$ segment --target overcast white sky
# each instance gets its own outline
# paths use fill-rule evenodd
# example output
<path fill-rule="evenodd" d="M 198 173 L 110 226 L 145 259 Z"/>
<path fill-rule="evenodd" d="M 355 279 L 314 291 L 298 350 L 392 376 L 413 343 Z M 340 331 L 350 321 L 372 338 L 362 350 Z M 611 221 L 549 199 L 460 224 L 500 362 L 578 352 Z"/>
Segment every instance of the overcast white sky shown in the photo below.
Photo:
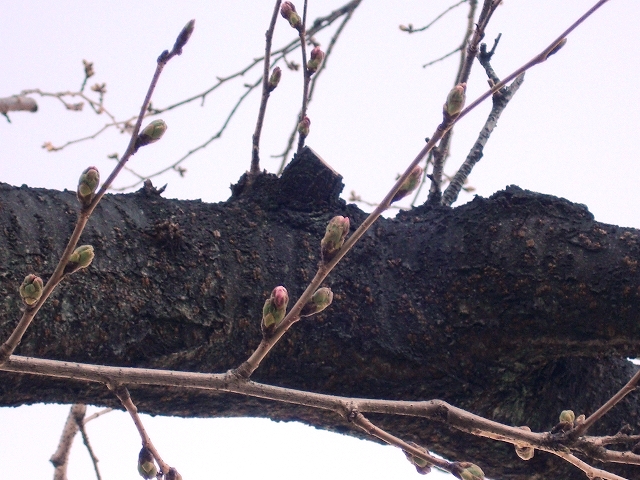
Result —
<path fill-rule="evenodd" d="M 599 221 L 640 228 L 637 139 L 640 131 L 640 100 L 637 87 L 640 4 L 637 0 L 612 0 L 570 36 L 561 52 L 530 72 L 502 118 L 469 182 L 485 197 L 511 184 L 586 204 Z M 169 62 L 152 103 L 160 108 L 208 89 L 220 77 L 234 73 L 262 54 L 264 37 L 273 5 L 271 1 L 248 0 L 197 2 L 66 1 L 62 2 L 27 1 L 4 4 L 0 24 L 0 98 L 34 87 L 50 92 L 78 89 L 83 77 L 82 59 L 94 62 L 96 74 L 88 84 L 107 82 L 106 107 L 121 120 L 137 112 L 161 51 L 172 46 L 176 35 L 189 19 L 196 18 L 196 29 L 182 56 Z M 426 32 L 408 36 L 397 28 L 402 23 L 421 27 L 454 2 L 450 0 L 388 2 L 363 0 L 330 58 L 310 108 L 311 133 L 306 142 L 344 177 L 346 199 L 351 189 L 370 201 L 379 200 L 424 144 L 440 121 L 442 104 L 452 84 L 458 56 L 423 70 L 423 64 L 457 47 L 462 37 L 467 7 L 463 5 Z M 284 425 L 262 420 L 193 420 L 153 418 L 146 425 L 165 458 L 190 480 L 220 477 L 242 479 L 266 474 L 280 478 L 413 478 L 417 475 L 400 451 L 296 425 Z M 67 112 L 55 99 L 38 99 L 38 113 L 12 113 L 10 125 L 0 117 L 0 182 L 37 187 L 75 189 L 79 173 L 89 165 L 97 165 L 105 178 L 114 164 L 106 155 L 124 151 L 128 138 L 112 130 L 93 140 L 50 154 L 40 147 L 46 140 L 56 145 L 94 133 L 108 121 L 89 112 Z M 171 171 L 153 182 L 167 185 L 166 197 L 223 201 L 229 196 L 228 188 L 249 166 L 251 140 L 259 101 L 257 90 L 243 105 L 222 138 L 184 162 L 185 179 Z M 502 77 L 531 58 L 592 5 L 595 1 L 505 0 L 488 28 L 486 42 L 503 33 L 493 65 Z M 7 478 L 43 479 L 53 476 L 48 457 L 53 453 L 68 410 L 67 406 L 0 408 L 0 458 Z M 252 83 L 260 76 L 259 67 L 238 81 L 222 86 L 201 105 L 197 102 L 162 116 L 170 127 L 161 143 L 141 150 L 129 166 L 146 175 L 177 160 L 217 131 L 246 83 Z M 105 479 L 139 479 L 135 468 L 139 439 L 129 419 L 118 411 L 88 424 Z M 264 168 L 273 172 L 280 161 L 269 157 L 282 152 L 299 107 L 301 73 L 284 70 L 282 83 L 271 96 L 261 149 Z M 447 173 L 463 161 L 491 106 L 487 102 L 457 125 Z M 72 453 L 70 479 L 93 478 L 86 452 L 77 444 Z M 309 19 L 326 14 L 347 0 L 310 0 Z M 470 100 L 486 89 L 486 77 L 477 64 L 467 88 Z M 276 49 L 291 39 L 294 31 L 280 18 L 274 42 Z M 261 458 L 265 444 L 275 445 L 287 459 Z M 333 28 L 315 37 L 325 48 Z M 133 180 L 126 173 L 116 184 L 126 186 Z M 473 198 L 465 193 L 459 203 Z"/>

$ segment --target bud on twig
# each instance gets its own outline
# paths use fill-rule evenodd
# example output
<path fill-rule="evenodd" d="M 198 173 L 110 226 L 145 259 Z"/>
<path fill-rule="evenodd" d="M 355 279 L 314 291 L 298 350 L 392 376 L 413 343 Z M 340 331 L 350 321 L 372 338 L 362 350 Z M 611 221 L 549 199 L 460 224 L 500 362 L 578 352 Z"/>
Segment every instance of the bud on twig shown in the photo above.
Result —
<path fill-rule="evenodd" d="M 450 116 L 455 116 L 459 114 L 463 108 L 465 103 L 466 97 L 465 93 L 466 91 L 466 83 L 462 83 L 455 86 L 449 93 L 444 108 L 445 112 Z"/>
<path fill-rule="evenodd" d="M 176 469 L 172 467 L 166 475 L 164 480 L 182 480 L 182 476 L 178 473 Z"/>
<path fill-rule="evenodd" d="M 300 135 L 304 136 L 308 136 L 310 128 L 310 120 L 306 115 L 303 120 L 299 123 L 297 129 Z"/>
<path fill-rule="evenodd" d="M 272 330 L 278 326 L 285 316 L 287 305 L 289 300 L 288 293 L 285 287 L 281 286 L 277 286 L 272 292 L 269 298 L 265 302 L 263 309 L 262 329 L 267 332 Z"/>
<path fill-rule="evenodd" d="M 396 194 L 394 196 L 391 201 L 392 203 L 397 201 L 403 198 L 408 195 L 417 188 L 422 178 L 423 170 L 420 166 L 416 166 L 411 172 Z"/>
<path fill-rule="evenodd" d="M 94 195 L 100 180 L 100 176 L 97 168 L 92 166 L 84 170 L 79 179 L 77 190 L 77 197 L 82 206 L 85 207 L 89 205 Z"/>
<path fill-rule="evenodd" d="M 317 290 L 313 295 L 311 299 L 308 303 L 303 306 L 300 315 L 302 317 L 306 317 L 320 312 L 327 308 L 332 302 L 333 298 L 333 293 L 330 288 L 324 287 Z"/>
<path fill-rule="evenodd" d="M 300 17 L 297 13 L 294 5 L 290 1 L 286 1 L 282 3 L 280 11 L 281 15 L 287 20 L 288 20 L 291 26 L 299 31 L 302 27 L 302 21 Z"/>
<path fill-rule="evenodd" d="M 139 453 L 138 466 L 138 471 L 141 476 L 145 479 L 151 479 L 157 476 L 158 472 L 157 468 L 155 464 L 153 456 L 151 452 L 147 447 L 143 447 Z"/>
<path fill-rule="evenodd" d="M 516 454 L 522 459 L 526 461 L 532 459 L 535 453 L 535 448 L 528 446 L 520 446 L 516 444 L 515 447 Z M 527 426 L 521 426 L 520 429 L 531 432 L 531 429 Z"/>
<path fill-rule="evenodd" d="M 307 70 L 309 73 L 311 75 L 317 71 L 322 64 L 325 57 L 325 53 L 321 50 L 319 46 L 315 46 L 317 47 L 313 48 L 310 54 L 310 59 L 307 63 Z"/>
<path fill-rule="evenodd" d="M 71 255 L 67 264 L 65 267 L 64 272 L 65 274 L 69 274 L 74 272 L 80 269 L 88 267 L 91 263 L 95 256 L 93 246 L 89 245 L 81 245 L 83 246 L 77 247 Z"/>
<path fill-rule="evenodd" d="M 411 464 L 415 466 L 418 473 L 425 475 L 431 472 L 431 464 L 425 460 L 419 457 L 417 457 L 408 452 L 403 450 L 403 452 Z M 409 444 L 417 448 L 422 449 L 419 445 L 413 442 L 409 442 Z"/>
<path fill-rule="evenodd" d="M 573 424 L 575 420 L 575 413 L 571 410 L 566 410 L 562 411 L 559 417 L 560 422 Z"/>
<path fill-rule="evenodd" d="M 159 141 L 166 131 L 167 127 L 166 123 L 162 120 L 154 120 L 146 126 L 138 136 L 135 143 L 134 150 L 136 152 L 140 147 Z"/>
<path fill-rule="evenodd" d="M 173 50 L 177 55 L 181 55 L 183 46 L 185 46 L 194 30 L 195 25 L 195 21 L 196 20 L 192 19 L 185 25 L 178 36 L 174 45 Z"/>
<path fill-rule="evenodd" d="M 278 85 L 281 79 L 281 76 L 282 72 L 280 68 L 276 66 L 272 72 L 268 82 L 269 92 L 273 91 Z"/>
<path fill-rule="evenodd" d="M 484 473 L 481 468 L 474 464 L 469 462 L 454 462 L 455 470 L 451 472 L 462 480 L 484 480 L 485 478 Z"/>
<path fill-rule="evenodd" d="M 333 259 L 340 249 L 341 249 L 347 234 L 348 234 L 350 225 L 349 218 L 341 216 L 336 216 L 331 219 L 326 228 L 325 235 L 321 242 L 321 253 L 322 261 L 326 263 Z"/>
<path fill-rule="evenodd" d="M 29 306 L 33 305 L 41 298 L 43 290 L 43 282 L 41 278 L 33 274 L 28 274 L 25 278 L 23 282 L 19 288 L 19 291 L 24 303 Z"/>

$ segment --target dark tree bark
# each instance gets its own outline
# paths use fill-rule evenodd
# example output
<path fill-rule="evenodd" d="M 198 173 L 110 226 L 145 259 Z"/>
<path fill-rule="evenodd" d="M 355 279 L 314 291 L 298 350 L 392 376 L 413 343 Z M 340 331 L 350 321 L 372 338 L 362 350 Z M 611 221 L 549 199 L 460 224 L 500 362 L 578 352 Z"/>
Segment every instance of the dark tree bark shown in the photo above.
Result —
<path fill-rule="evenodd" d="M 327 279 L 335 294 L 333 305 L 321 314 L 294 325 L 252 378 L 257 381 L 325 393 L 388 399 L 441 399 L 494 420 L 549 431 L 564 408 L 589 415 L 628 380 L 636 368 L 624 359 L 640 354 L 640 249 L 637 230 L 596 223 L 586 207 L 562 199 L 510 187 L 488 199 L 480 198 L 458 208 L 416 208 L 391 219 L 381 219 Z M 149 187 L 134 194 L 105 196 L 80 241 L 94 245 L 97 256 L 90 268 L 67 278 L 38 315 L 16 354 L 110 365 L 139 366 L 219 373 L 238 366 L 260 342 L 260 307 L 274 286 L 284 285 L 295 300 L 315 273 L 321 238 L 328 220 L 336 214 L 349 216 L 354 229 L 366 214 L 339 199 L 342 179 L 308 150 L 291 164 L 280 179 L 264 173 L 249 186 L 242 178 L 228 201 L 218 204 L 164 199 Z M 6 338 L 14 327 L 22 309 L 17 289 L 26 274 L 36 272 L 47 279 L 71 232 L 78 208 L 74 193 L 1 185 L 0 192 L 1 338 Z M 584 478 L 582 473 L 552 456 L 538 452 L 531 462 L 520 461 L 511 446 L 462 434 L 436 422 L 406 417 L 371 418 L 381 426 L 453 459 L 477 462 L 495 479 Z M 301 421 L 342 432 L 355 433 L 339 416 L 235 395 L 136 386 L 131 393 L 140 410 L 155 414 L 190 416 L 258 416 Z M 80 402 L 118 407 L 117 400 L 101 385 L 0 372 L 0 406 L 41 402 Z M 632 394 L 597 426 L 596 432 L 613 434 L 627 422 L 638 432 L 638 395 Z M 607 465 L 609 469 L 637 478 L 639 469 Z"/>

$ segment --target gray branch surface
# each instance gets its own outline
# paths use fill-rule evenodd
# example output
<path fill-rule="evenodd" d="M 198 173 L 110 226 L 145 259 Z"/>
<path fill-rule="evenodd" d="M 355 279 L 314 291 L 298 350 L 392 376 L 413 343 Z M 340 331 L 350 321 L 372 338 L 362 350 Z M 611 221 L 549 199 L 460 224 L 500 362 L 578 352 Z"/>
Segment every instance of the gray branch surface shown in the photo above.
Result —
<path fill-rule="evenodd" d="M 425 400 L 438 398 L 494 420 L 544 431 L 554 426 L 562 409 L 591 414 L 629 379 L 636 368 L 624 359 L 640 354 L 640 231 L 598 223 L 585 207 L 562 199 L 509 187 L 487 199 L 479 197 L 461 207 L 420 207 L 377 222 L 326 282 L 336 294 L 330 308 L 293 326 L 252 378 L 257 381 L 329 394 L 388 399 Z M 351 217 L 352 230 L 364 220 L 365 213 L 339 199 L 342 179 L 308 148 L 288 166 L 281 178 L 263 174 L 250 184 L 242 177 L 229 200 L 220 204 L 164 199 L 150 186 L 134 194 L 104 196 L 79 243 L 93 245 L 97 255 L 90 268 L 66 278 L 36 318 L 15 354 L 89 363 L 220 373 L 240 365 L 259 343 L 261 307 L 275 285 L 284 285 L 295 300 L 315 273 L 319 257 L 319 246 L 327 221 L 337 214 Z M 78 209 L 75 193 L 0 185 L 0 294 L 0 336 L 7 338 L 20 316 L 19 284 L 29 272 L 48 278 L 73 228 Z M 582 478 L 582 473 L 550 455 L 538 453 L 529 463 L 519 459 L 511 446 L 457 432 L 438 422 L 418 418 L 372 416 L 373 422 L 399 436 L 456 460 L 476 462 L 494 479 Z M 130 393 L 141 412 L 186 416 L 259 416 L 282 420 L 298 420 L 342 433 L 359 434 L 335 414 L 239 396 L 154 387 L 134 387 Z M 88 403 L 119 408 L 118 401 L 101 385 L 0 372 L 0 406 L 45 402 Z M 638 432 L 638 395 L 634 392 L 610 413 L 592 433 L 614 434 L 627 422 Z M 599 466 L 635 479 L 637 467 Z"/>

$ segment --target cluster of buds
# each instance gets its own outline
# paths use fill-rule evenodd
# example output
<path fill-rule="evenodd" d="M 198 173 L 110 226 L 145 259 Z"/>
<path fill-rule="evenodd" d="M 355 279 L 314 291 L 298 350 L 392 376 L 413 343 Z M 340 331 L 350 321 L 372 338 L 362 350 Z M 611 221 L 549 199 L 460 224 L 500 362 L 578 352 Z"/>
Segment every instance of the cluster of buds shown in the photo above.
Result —
<path fill-rule="evenodd" d="M 174 44 L 173 50 L 176 55 L 181 55 L 182 49 L 188 41 L 194 30 L 195 24 L 195 19 L 191 19 L 183 28 L 177 38 Z"/>
<path fill-rule="evenodd" d="M 333 298 L 333 293 L 330 288 L 326 287 L 322 287 L 315 292 L 312 297 L 310 301 L 302 307 L 300 314 L 301 317 L 307 317 L 320 312 L 327 308 L 332 302 Z"/>
<path fill-rule="evenodd" d="M 80 203 L 83 207 L 87 207 L 91 202 L 99 184 L 100 178 L 99 172 L 96 167 L 91 166 L 84 170 L 79 179 L 77 190 L 77 197 Z"/>
<path fill-rule="evenodd" d="M 300 135 L 305 137 L 309 135 L 310 127 L 310 120 L 306 115 L 299 123 L 297 129 Z"/>
<path fill-rule="evenodd" d="M 268 91 L 270 92 L 274 90 L 278 85 L 281 79 L 282 72 L 280 68 L 276 66 L 272 72 L 270 77 L 268 81 Z"/>
<path fill-rule="evenodd" d="M 472 463 L 468 462 L 454 462 L 454 467 L 451 472 L 453 474 L 462 480 L 484 480 L 485 478 L 484 473 L 480 467 Z"/>
<path fill-rule="evenodd" d="M 284 18 L 289 22 L 292 27 L 299 31 L 302 29 L 302 21 L 301 17 L 297 13 L 295 7 L 290 1 L 284 1 L 281 6 L 280 12 L 283 18 Z"/>
<path fill-rule="evenodd" d="M 321 257 L 323 262 L 326 263 L 333 259 L 342 247 L 347 234 L 348 234 L 350 226 L 349 217 L 335 216 L 328 223 L 325 234 L 321 242 Z"/>
<path fill-rule="evenodd" d="M 151 479 L 157 477 L 158 471 L 155 463 L 154 458 L 151 452 L 147 447 L 143 447 L 139 453 L 138 464 L 138 471 L 141 476 L 145 479 Z"/>
<path fill-rule="evenodd" d="M 516 444 L 515 447 L 516 454 L 523 460 L 527 461 L 534 457 L 535 450 L 533 447 L 527 446 L 521 446 Z M 521 426 L 520 429 L 531 432 L 531 429 L 527 426 Z"/>
<path fill-rule="evenodd" d="M 41 278 L 33 274 L 28 274 L 25 278 L 23 282 L 19 288 L 20 295 L 27 306 L 31 306 L 35 304 L 41 297 L 43 292 L 43 282 Z"/>
<path fill-rule="evenodd" d="M 69 258 L 69 260 L 64 270 L 64 274 L 69 274 L 74 272 L 80 269 L 88 267 L 91 263 L 95 256 L 93 246 L 89 245 L 83 245 L 76 248 Z"/>
<path fill-rule="evenodd" d="M 141 131 L 136 139 L 134 147 L 134 152 L 136 152 L 140 147 L 145 146 L 158 141 L 163 136 L 167 129 L 166 123 L 162 120 L 155 120 L 151 122 Z"/>
<path fill-rule="evenodd" d="M 282 286 L 278 286 L 273 289 L 269 298 L 265 302 L 263 309 L 262 328 L 264 332 L 272 332 L 282 321 L 284 319 L 289 298 L 286 288 Z"/>
<path fill-rule="evenodd" d="M 310 53 L 310 59 L 307 63 L 307 71 L 309 75 L 316 73 L 319 68 L 322 64 L 325 57 L 325 53 L 321 50 L 319 46 L 315 46 Z"/>
<path fill-rule="evenodd" d="M 466 83 L 462 83 L 457 85 L 450 91 L 448 95 L 447 100 L 444 106 L 444 111 L 446 115 L 450 117 L 454 117 L 458 115 L 462 110 L 464 106 L 466 99 Z"/>
<path fill-rule="evenodd" d="M 405 181 L 401 186 L 394 196 L 391 201 L 392 203 L 397 201 L 405 197 L 415 190 L 420 183 L 423 173 L 423 169 L 419 166 L 415 166 Z"/>
<path fill-rule="evenodd" d="M 412 465 L 414 465 L 418 473 L 425 475 L 431 472 L 431 464 L 425 460 L 419 457 L 417 457 L 408 452 L 403 450 L 406 457 Z M 409 444 L 417 448 L 421 449 L 420 446 L 413 442 L 409 442 Z"/>

